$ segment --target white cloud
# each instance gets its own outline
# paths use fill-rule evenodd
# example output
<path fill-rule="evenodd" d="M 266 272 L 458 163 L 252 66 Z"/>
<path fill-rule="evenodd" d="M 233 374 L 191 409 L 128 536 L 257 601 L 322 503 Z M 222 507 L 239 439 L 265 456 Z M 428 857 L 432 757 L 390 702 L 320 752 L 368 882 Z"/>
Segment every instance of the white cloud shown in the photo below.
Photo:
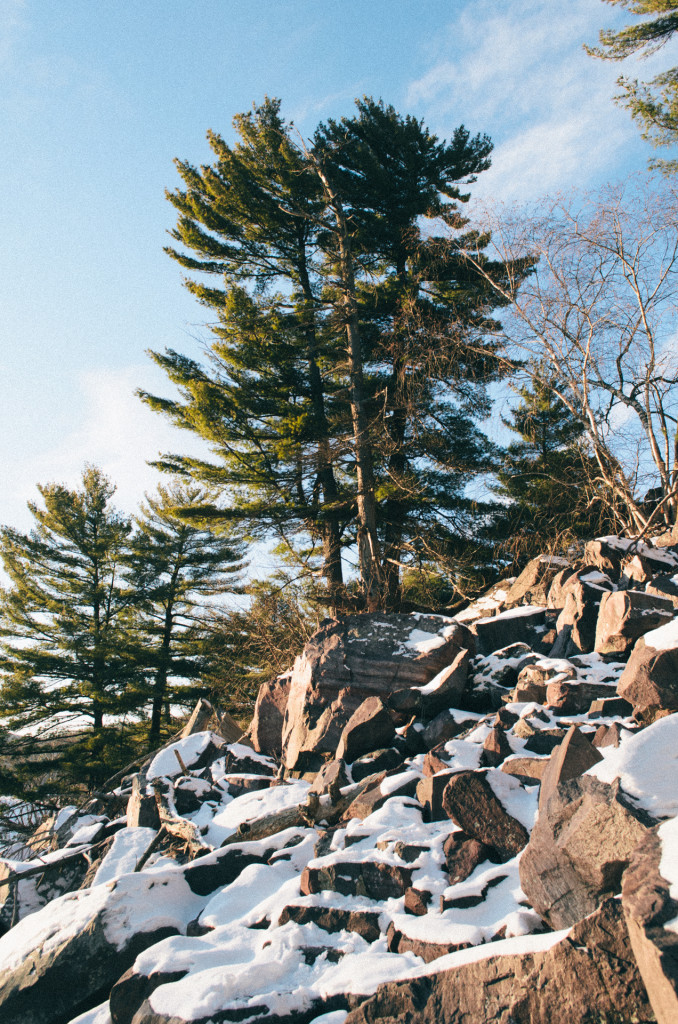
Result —
<path fill-rule="evenodd" d="M 135 396 L 138 387 L 163 395 L 172 394 L 171 386 L 162 374 L 152 366 L 140 365 L 123 368 L 83 372 L 71 397 L 75 427 L 56 444 L 45 448 L 37 455 L 19 460 L 6 467 L 5 505 L 9 511 L 7 523 L 27 530 L 33 523 L 26 506 L 26 501 L 39 499 L 36 483 L 59 482 L 71 487 L 79 486 L 84 463 L 92 463 L 100 467 L 117 487 L 114 504 L 127 513 L 135 512 L 145 491 L 154 490 L 162 475 L 147 463 L 161 453 L 170 451 L 204 455 L 209 453 L 195 436 L 172 426 L 166 418 L 152 411 Z"/>
<path fill-rule="evenodd" d="M 473 131 L 486 131 L 495 142 L 492 169 L 481 177 L 473 193 L 508 199 L 524 199 L 575 185 L 584 186 L 602 177 L 618 177 L 627 173 L 628 152 L 641 150 L 637 131 L 627 112 L 613 103 L 619 73 L 648 78 L 672 59 L 666 52 L 640 65 L 593 60 L 583 51 L 583 43 L 595 44 L 601 27 L 615 27 L 629 21 L 628 12 L 612 11 L 607 5 L 578 0 L 559 6 L 548 0 L 525 2 L 482 0 L 467 5 L 442 36 L 441 46 L 448 51 L 408 88 L 408 104 L 424 111 L 425 119 L 441 136 L 449 135 L 451 127 L 462 121 Z M 651 152 L 642 147 L 640 167 Z"/>

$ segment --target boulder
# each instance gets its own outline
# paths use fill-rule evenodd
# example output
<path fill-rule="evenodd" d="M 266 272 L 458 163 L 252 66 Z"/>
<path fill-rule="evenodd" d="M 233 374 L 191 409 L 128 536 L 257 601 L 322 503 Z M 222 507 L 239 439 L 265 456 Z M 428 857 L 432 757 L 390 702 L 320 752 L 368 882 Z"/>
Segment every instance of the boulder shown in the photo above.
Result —
<path fill-rule="evenodd" d="M 531 785 L 539 783 L 549 761 L 549 757 L 526 757 L 516 756 L 507 759 L 501 764 L 500 769 L 504 772 L 513 776 L 526 785 Z"/>
<path fill-rule="evenodd" d="M 544 630 L 545 620 L 545 607 L 522 606 L 501 613 L 491 618 L 482 619 L 475 623 L 479 649 L 481 654 L 488 655 L 498 651 L 512 644 L 521 642 L 531 646 Z"/>
<path fill-rule="evenodd" d="M 626 590 L 605 593 L 601 600 L 596 629 L 594 650 L 600 653 L 619 653 L 624 654 L 630 651 L 637 639 L 645 633 L 667 623 L 674 617 L 674 608 L 670 599 L 635 590 Z"/>
<path fill-rule="evenodd" d="M 458 651 L 450 665 L 447 666 L 426 685 L 418 689 L 421 696 L 421 713 L 425 719 L 433 717 L 446 708 L 457 707 L 467 685 L 469 664 L 469 652 L 465 649 Z"/>
<path fill-rule="evenodd" d="M 465 717 L 463 712 L 449 708 L 442 711 L 424 728 L 422 737 L 427 749 L 429 750 L 459 735 L 475 724 L 476 720 L 469 716 Z"/>
<path fill-rule="evenodd" d="M 336 758 L 349 763 L 370 752 L 387 746 L 395 735 L 394 716 L 380 696 L 373 696 L 365 699 L 353 714 L 343 729 L 336 751 Z"/>
<path fill-rule="evenodd" d="M 341 862 L 305 867 L 301 875 L 300 892 L 304 896 L 332 890 L 345 896 L 366 896 L 371 899 L 380 900 L 402 897 L 411 885 L 412 869 L 385 862 L 373 861 L 358 861 L 352 862 L 342 860 Z"/>
<path fill-rule="evenodd" d="M 568 679 L 564 680 L 554 680 L 547 685 L 545 705 L 561 714 L 579 714 L 588 712 L 593 701 L 610 696 L 615 692 L 614 684 L 598 683 L 592 683 L 575 679 Z"/>
<path fill-rule="evenodd" d="M 574 654 L 591 652 L 594 648 L 599 609 L 602 598 L 609 588 L 606 582 L 597 578 L 603 575 L 596 573 L 595 582 L 591 577 L 595 574 L 577 574 L 568 581 L 565 596 L 565 602 L 556 622 L 557 638 L 551 653 L 551 657 L 566 658 Z"/>
<path fill-rule="evenodd" d="M 278 922 L 282 926 L 290 920 L 300 925 L 312 924 L 330 933 L 345 931 L 357 933 L 369 943 L 376 941 L 380 936 L 379 913 L 373 911 L 349 910 L 342 908 L 327 906 L 290 904 L 283 909 Z"/>
<path fill-rule="evenodd" d="M 113 983 L 129 968 L 140 953 L 164 937 L 182 932 L 183 913 L 176 915 L 174 908 L 179 904 L 195 917 L 203 903 L 196 900 L 180 871 L 168 869 L 147 875 L 139 873 L 126 875 L 112 883 L 65 895 L 28 917 L 0 939 L 0 1020 L 25 1024 L 50 1024 L 67 1021 L 106 998 Z M 56 913 L 60 922 L 60 930 L 53 927 Z M 134 928 L 124 923 L 129 919 L 134 920 Z"/>
<path fill-rule="evenodd" d="M 434 774 L 428 775 L 421 779 L 416 788 L 416 797 L 424 809 L 423 815 L 425 822 L 442 821 L 449 817 L 443 806 L 443 796 L 447 784 L 453 772 L 449 769 L 440 771 Z"/>
<path fill-rule="evenodd" d="M 442 801 L 443 809 L 449 818 L 470 836 L 491 847 L 502 862 L 516 856 L 528 843 L 529 835 L 524 826 L 507 812 L 493 791 L 484 773 L 475 771 L 463 771 L 452 774 L 444 790 Z"/>
<path fill-rule="evenodd" d="M 629 660 L 618 682 L 617 694 L 632 704 L 634 715 L 649 723 L 659 714 L 678 710 L 678 619 L 666 625 L 646 634 L 637 641 Z"/>
<path fill-rule="evenodd" d="M 542 775 L 539 797 L 539 808 L 542 809 L 553 794 L 560 783 L 582 775 L 595 764 L 602 760 L 602 756 L 587 737 L 574 725 L 569 730 L 560 744 L 551 754 Z"/>
<path fill-rule="evenodd" d="M 475 652 L 475 637 L 466 627 L 443 616 L 382 613 L 378 615 L 352 615 L 328 621 L 310 640 L 294 664 L 282 735 L 283 761 L 287 769 L 318 770 L 326 754 L 334 754 L 343 729 L 352 715 L 367 697 L 378 696 L 386 698 L 394 691 L 423 686 L 452 662 L 461 648 Z"/>
<path fill-rule="evenodd" d="M 397 927 L 391 921 L 387 933 L 387 947 L 390 952 L 404 954 L 409 952 L 419 957 L 426 963 L 430 963 L 450 953 L 469 948 L 470 943 L 466 942 L 452 943 L 442 943 L 418 937 L 411 937 Z"/>
<path fill-rule="evenodd" d="M 573 567 L 569 567 L 562 570 L 555 575 L 553 579 L 547 595 L 546 605 L 548 610 L 555 611 L 560 611 L 564 606 L 566 596 L 566 592 L 565 588 L 568 581 L 576 575 L 577 570 Z"/>
<path fill-rule="evenodd" d="M 648 594 L 665 598 L 671 601 L 674 608 L 678 612 L 678 583 L 675 576 L 659 575 L 653 577 L 652 581 L 647 583 L 645 590 Z"/>
<path fill-rule="evenodd" d="M 678 902 L 671 897 L 669 884 L 661 875 L 662 844 L 656 828 L 646 835 L 634 852 L 623 878 L 622 893 L 622 904 L 632 948 L 653 1009 L 659 1024 L 674 1024 L 678 1019 L 678 933 L 663 926 L 678 916 Z"/>
<path fill-rule="evenodd" d="M 531 560 L 510 587 L 507 593 L 504 606 L 509 609 L 518 605 L 546 605 L 548 593 L 554 577 L 568 568 L 569 564 L 567 559 L 555 556 L 541 555 Z"/>
<path fill-rule="evenodd" d="M 602 572 L 610 575 L 613 579 L 618 580 L 621 573 L 622 561 L 625 555 L 627 542 L 622 541 L 620 547 L 620 538 L 610 536 L 588 542 L 585 547 L 584 560 L 587 565 L 595 566 Z"/>
<path fill-rule="evenodd" d="M 284 718 L 290 691 L 291 681 L 289 673 L 261 685 L 258 692 L 253 718 L 248 731 L 253 746 L 256 751 L 271 756 L 280 757 L 282 750 L 282 735 Z"/>
<path fill-rule="evenodd" d="M 156 829 L 160 828 L 160 817 L 155 795 L 146 795 L 145 788 L 141 784 L 140 776 L 136 774 L 133 778 L 132 793 L 127 803 L 126 814 L 127 827 L 147 827 Z"/>
<path fill-rule="evenodd" d="M 483 752 L 481 756 L 481 765 L 485 767 L 497 767 L 508 757 L 513 753 L 513 751 L 507 738 L 505 730 L 495 725 L 489 733 L 483 744 Z"/>
<path fill-rule="evenodd" d="M 540 811 L 528 844 L 520 860 L 520 878 L 522 888 L 535 911 L 554 929 L 569 927 L 594 911 L 604 897 L 620 892 L 622 875 L 635 848 L 654 822 L 622 792 L 617 779 L 611 786 L 591 776 L 585 775 L 561 783 Z"/>
<path fill-rule="evenodd" d="M 443 847 L 447 871 L 452 885 L 462 881 L 469 877 L 479 864 L 493 857 L 493 849 L 462 831 L 452 833 L 445 841 Z"/>
<path fill-rule="evenodd" d="M 375 994 L 349 1013 L 343 1024 L 441 1024 L 478 1024 L 491 1021 L 500 1024 L 554 1024 L 565 1021 L 580 1024 L 648 1023 L 654 1019 L 643 982 L 635 962 L 619 901 L 607 899 L 594 914 L 574 927 L 564 938 L 537 936 L 520 940 L 523 949 L 516 953 L 514 939 L 488 944 L 480 950 L 462 951 L 445 961 L 446 970 L 432 971 L 410 980 L 380 985 Z M 460 966 L 449 964 L 454 958 Z"/>

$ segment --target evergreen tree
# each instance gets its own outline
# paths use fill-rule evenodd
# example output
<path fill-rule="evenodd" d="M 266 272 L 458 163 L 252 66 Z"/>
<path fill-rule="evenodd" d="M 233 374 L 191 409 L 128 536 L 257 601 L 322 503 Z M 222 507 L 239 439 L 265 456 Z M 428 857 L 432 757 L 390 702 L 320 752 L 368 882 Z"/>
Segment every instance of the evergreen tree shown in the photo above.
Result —
<path fill-rule="evenodd" d="M 188 280 L 187 287 L 217 316 L 207 368 L 174 352 L 151 354 L 178 386 L 182 400 L 172 403 L 142 393 L 147 403 L 209 440 L 220 461 L 216 464 L 174 455 L 164 460 L 164 468 L 175 469 L 229 491 L 232 518 L 247 526 L 251 538 L 274 534 L 287 543 L 301 531 L 320 544 L 329 604 L 335 604 L 342 589 L 341 539 L 350 504 L 341 487 L 334 446 L 333 338 L 325 330 L 317 262 L 317 221 L 322 206 L 318 182 L 308 173 L 304 156 L 292 142 L 290 128 L 280 116 L 278 100 L 269 100 L 233 121 L 240 141 L 231 148 L 214 132 L 207 136 L 217 159 L 213 166 L 194 167 L 184 161 L 176 163 L 186 188 L 167 195 L 180 214 L 174 237 L 184 248 L 167 250 L 184 268 L 217 276 L 224 287 Z"/>
<path fill-rule="evenodd" d="M 519 389 L 520 401 L 501 422 L 520 438 L 508 444 L 495 491 L 510 503 L 493 525 L 493 535 L 504 538 L 504 544 L 519 560 L 537 555 L 550 545 L 562 546 L 578 538 L 589 538 L 605 528 L 603 505 L 596 497 L 596 465 L 585 445 L 585 427 L 555 394 L 564 385 L 554 379 L 546 367 L 538 367 L 531 383 Z"/>
<path fill-rule="evenodd" d="M 218 534 L 181 518 L 180 514 L 205 505 L 210 497 L 204 488 L 178 482 L 169 487 L 158 487 L 156 496 L 147 496 L 136 522 L 136 530 L 131 544 L 129 584 L 135 592 L 139 609 L 139 619 L 136 627 L 140 644 L 138 658 L 150 679 L 150 715 L 149 744 L 152 749 L 159 743 L 163 706 L 169 702 L 186 703 L 195 701 L 196 691 L 186 681 L 197 681 L 205 669 L 203 621 L 211 599 L 233 592 L 242 563 L 240 546 L 228 535 Z"/>
<path fill-rule="evenodd" d="M 599 35 L 601 46 L 585 48 L 589 54 L 602 59 L 620 61 L 634 54 L 649 56 L 665 45 L 678 28 L 678 0 L 606 0 L 606 2 L 623 7 L 639 17 L 651 16 L 646 20 L 627 26 L 620 31 L 602 30 Z M 678 68 L 673 67 L 657 75 L 647 83 L 621 76 L 616 83 L 623 89 L 618 101 L 628 108 L 640 128 L 642 137 L 658 147 L 675 145 L 678 140 Z M 678 160 L 655 160 L 649 164 L 671 174 L 678 170 Z"/>
<path fill-rule="evenodd" d="M 97 468 L 88 465 L 83 473 L 81 489 L 71 490 L 57 483 L 38 487 L 44 504 L 28 503 L 36 525 L 28 535 L 7 527 L 0 529 L 0 556 L 10 583 L 0 596 L 0 669 L 2 673 L 0 716 L 11 729 L 30 728 L 19 747 L 13 733 L 5 735 L 3 747 L 13 769 L 5 774 L 4 786 L 22 788 L 43 775 L 43 787 L 59 786 L 70 773 L 81 783 L 110 774 L 111 764 L 128 753 L 121 730 L 108 727 L 104 716 L 114 716 L 117 721 L 135 707 L 138 670 L 132 651 L 133 597 L 124 581 L 123 563 L 132 524 L 112 507 L 113 485 Z M 55 738 L 58 730 L 69 732 L 67 742 Z M 37 744 L 40 749 L 29 758 L 30 749 Z"/>
<path fill-rule="evenodd" d="M 153 356 L 179 387 L 180 399 L 174 402 L 143 395 L 152 406 L 208 439 L 223 461 L 221 466 L 174 455 L 163 464 L 231 491 L 233 517 L 247 523 L 252 534 L 276 531 L 294 547 L 294 536 L 322 536 L 323 566 L 331 606 L 342 589 L 340 545 L 357 537 L 364 604 L 398 607 L 401 558 L 442 557 L 470 533 L 472 506 L 463 493 L 470 475 L 487 470 L 492 448 L 473 422 L 489 409 L 485 386 L 498 372 L 493 345 L 483 340 L 493 329 L 487 291 L 457 257 L 466 240 L 458 205 L 468 198 L 458 187 L 488 165 L 490 142 L 458 128 L 450 144 L 442 143 L 413 118 L 402 118 L 390 107 L 365 99 L 354 117 L 320 127 L 310 148 L 296 143 L 274 100 L 234 120 L 242 142 L 230 149 L 216 135 L 209 138 L 219 158 L 215 167 L 178 166 L 188 188 L 169 196 L 181 215 L 175 235 L 187 251 L 170 251 L 186 268 L 222 275 L 224 290 L 191 282 L 188 287 L 219 316 L 207 368 L 174 353 Z M 443 221 L 455 238 L 429 237 L 420 220 Z"/>

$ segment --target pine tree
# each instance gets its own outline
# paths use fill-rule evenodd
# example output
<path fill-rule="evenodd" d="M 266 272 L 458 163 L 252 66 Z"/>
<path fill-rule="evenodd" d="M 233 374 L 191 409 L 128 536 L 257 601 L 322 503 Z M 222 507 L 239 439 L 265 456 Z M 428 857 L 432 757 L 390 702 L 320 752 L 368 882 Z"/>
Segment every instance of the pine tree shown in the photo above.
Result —
<path fill-rule="evenodd" d="M 181 213 L 175 236 L 185 248 L 169 252 L 186 268 L 221 276 L 224 290 L 189 281 L 189 288 L 218 315 L 207 367 L 172 352 L 152 355 L 180 389 L 178 402 L 142 395 L 153 407 L 209 440 L 222 464 L 168 455 L 161 464 L 230 491 L 230 516 L 246 524 L 252 536 L 277 533 L 313 572 L 314 538 L 321 539 L 328 605 L 342 603 L 341 545 L 357 540 L 363 607 L 399 606 L 401 559 L 443 558 L 471 535 L 474 506 L 464 493 L 468 480 L 490 466 L 493 448 L 475 424 L 490 408 L 485 385 L 497 375 L 490 294 L 458 255 L 468 240 L 478 246 L 477 234 L 464 235 L 460 205 L 469 197 L 459 189 L 489 164 L 490 141 L 459 128 L 449 144 L 441 142 L 419 122 L 371 99 L 359 102 L 357 116 L 322 126 L 306 147 L 280 117 L 278 101 L 270 101 L 234 121 L 241 141 L 231 149 L 216 135 L 209 136 L 218 163 L 198 169 L 178 164 L 187 189 L 169 196 Z M 444 222 L 447 238 L 422 228 L 422 217 L 432 224 Z"/>
<path fill-rule="evenodd" d="M 7 727 L 28 730 L 38 745 L 37 760 L 26 759 L 30 740 L 24 739 L 20 757 L 13 734 L 6 735 L 12 768 L 4 783 L 12 790 L 12 775 L 20 789 L 45 770 L 44 757 L 49 765 L 48 785 L 63 784 L 70 772 L 81 784 L 111 773 L 110 764 L 127 753 L 122 730 L 108 727 L 109 715 L 118 723 L 135 706 L 138 669 L 132 650 L 133 596 L 124 582 L 123 566 L 131 525 L 110 503 L 115 489 L 97 467 L 87 466 L 79 490 L 56 484 L 39 486 L 43 504 L 28 503 L 36 525 L 28 534 L 6 527 L 0 531 L 0 554 L 10 585 L 0 594 L 0 668 L 2 675 L 0 714 Z M 69 734 L 66 741 L 54 739 L 58 731 Z"/>
<path fill-rule="evenodd" d="M 606 2 L 624 7 L 639 17 L 651 16 L 646 20 L 625 27 L 618 31 L 600 30 L 600 47 L 585 47 L 589 55 L 604 59 L 619 61 L 636 54 L 647 57 L 663 47 L 678 29 L 678 0 L 606 0 Z M 617 101 L 628 108 L 640 128 L 642 137 L 657 147 L 673 146 L 678 142 L 678 68 L 673 67 L 657 75 L 647 83 L 621 76 L 616 83 L 623 89 Z M 678 160 L 654 160 L 649 165 L 670 174 L 678 170 Z"/>
<path fill-rule="evenodd" d="M 177 482 L 169 487 L 159 486 L 155 495 L 147 496 L 136 522 L 136 530 L 131 543 L 129 584 L 134 590 L 139 608 L 139 617 L 136 628 L 140 646 L 138 657 L 149 679 L 150 726 L 148 740 L 151 750 L 159 744 L 163 706 L 170 703 L 193 703 L 196 688 L 191 687 L 207 667 L 202 647 L 204 619 L 212 599 L 234 591 L 239 570 L 243 567 L 241 547 L 228 535 L 216 533 L 181 517 L 182 512 L 188 514 L 210 502 L 210 493 L 194 485 Z"/>
<path fill-rule="evenodd" d="M 493 526 L 494 534 L 505 538 L 505 544 L 519 560 L 537 555 L 550 545 L 563 546 L 577 538 L 589 538 L 604 529 L 606 524 L 602 504 L 596 497 L 596 463 L 586 449 L 584 424 L 577 420 L 556 393 L 564 385 L 554 379 L 546 367 L 537 367 L 530 384 L 519 389 L 520 401 L 501 422 L 520 438 L 508 445 L 498 477 L 497 493 L 510 503 Z"/>

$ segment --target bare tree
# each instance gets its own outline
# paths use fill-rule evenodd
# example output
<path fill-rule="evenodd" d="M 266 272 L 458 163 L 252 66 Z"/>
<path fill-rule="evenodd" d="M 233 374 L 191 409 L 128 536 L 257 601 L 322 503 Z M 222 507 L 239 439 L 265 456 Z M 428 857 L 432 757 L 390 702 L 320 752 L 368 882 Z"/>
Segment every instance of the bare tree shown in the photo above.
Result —
<path fill-rule="evenodd" d="M 497 259 L 502 260 L 504 275 L 499 279 L 485 253 L 468 251 L 467 258 L 509 305 L 502 315 L 507 357 L 513 361 L 516 372 L 530 374 L 537 361 L 553 366 L 556 394 L 583 423 L 597 468 L 598 482 L 623 527 L 639 532 L 676 523 L 678 506 L 678 308 L 678 189 L 669 182 L 650 179 L 645 184 L 632 180 L 624 185 L 607 187 L 597 196 L 572 195 L 544 201 L 527 212 L 509 214 L 496 208 L 486 214 Z M 528 255 L 536 261 L 533 272 L 522 284 L 504 272 L 515 258 Z"/>

